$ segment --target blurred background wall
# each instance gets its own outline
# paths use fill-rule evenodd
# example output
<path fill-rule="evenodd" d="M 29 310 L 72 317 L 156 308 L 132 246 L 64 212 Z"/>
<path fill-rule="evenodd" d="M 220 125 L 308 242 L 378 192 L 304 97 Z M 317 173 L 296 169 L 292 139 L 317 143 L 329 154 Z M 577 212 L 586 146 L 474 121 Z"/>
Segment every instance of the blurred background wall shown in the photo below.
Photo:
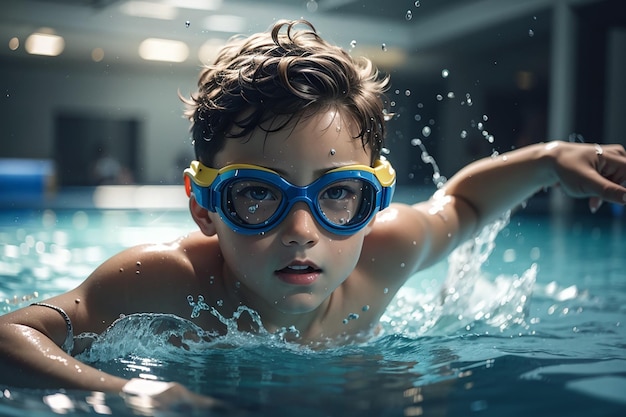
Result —
<path fill-rule="evenodd" d="M 625 143 L 626 73 L 626 3 L 622 0 L 246 0 L 4 0 L 0 17 L 0 158 L 53 160 L 59 188 L 105 184 L 179 184 L 182 170 L 193 156 L 187 121 L 182 116 L 183 107 L 177 92 L 187 96 L 194 90 L 199 69 L 231 35 L 265 31 L 276 19 L 304 17 L 312 22 L 324 37 L 358 55 L 366 55 L 393 78 L 387 105 L 396 115 L 389 126 L 388 150 L 399 174 L 400 185 L 432 186 L 432 167 L 421 160 L 423 149 L 433 156 L 442 174 L 448 177 L 470 160 L 550 138 Z M 166 56 L 142 59 L 148 37 L 178 42 L 156 48 Z M 43 35 L 43 43 L 56 52 L 39 52 L 33 34 Z"/>

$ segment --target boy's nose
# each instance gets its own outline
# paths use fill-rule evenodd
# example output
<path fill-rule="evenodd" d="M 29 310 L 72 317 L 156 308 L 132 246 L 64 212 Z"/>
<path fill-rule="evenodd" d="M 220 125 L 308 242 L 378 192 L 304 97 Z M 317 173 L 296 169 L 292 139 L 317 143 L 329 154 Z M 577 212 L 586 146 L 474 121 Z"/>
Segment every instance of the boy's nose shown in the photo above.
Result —
<path fill-rule="evenodd" d="M 293 206 L 283 222 L 282 229 L 282 241 L 286 246 L 295 245 L 314 245 L 319 241 L 318 226 L 315 219 L 306 203 L 298 202 Z"/>

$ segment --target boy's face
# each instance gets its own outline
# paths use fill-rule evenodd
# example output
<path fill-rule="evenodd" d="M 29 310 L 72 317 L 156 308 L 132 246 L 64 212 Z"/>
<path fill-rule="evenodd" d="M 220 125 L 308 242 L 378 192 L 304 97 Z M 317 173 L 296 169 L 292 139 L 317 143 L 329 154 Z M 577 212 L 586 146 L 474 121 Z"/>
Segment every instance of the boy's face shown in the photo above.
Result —
<path fill-rule="evenodd" d="M 282 313 L 295 314 L 311 312 L 327 301 L 329 296 L 352 272 L 359 258 L 364 237 L 370 231 L 367 227 L 352 235 L 345 236 L 334 234 L 324 229 L 314 218 L 308 206 L 302 202 L 297 202 L 284 220 L 274 228 L 261 235 L 245 235 L 237 233 L 221 221 L 218 213 L 208 212 L 209 219 L 219 237 L 220 246 L 231 278 L 239 282 L 239 290 L 247 305 L 264 313 L 264 318 L 272 310 Z M 297 186 L 307 186 L 328 170 L 342 166 L 360 164 L 369 166 L 371 156 L 363 149 L 360 139 L 354 139 L 355 126 L 351 126 L 348 120 L 335 111 L 327 111 L 308 118 L 303 118 L 295 127 L 290 126 L 278 132 L 268 133 L 260 129 L 254 131 L 249 140 L 229 139 L 215 158 L 215 168 L 241 163 L 257 165 L 271 169 L 281 174 L 284 179 Z"/>

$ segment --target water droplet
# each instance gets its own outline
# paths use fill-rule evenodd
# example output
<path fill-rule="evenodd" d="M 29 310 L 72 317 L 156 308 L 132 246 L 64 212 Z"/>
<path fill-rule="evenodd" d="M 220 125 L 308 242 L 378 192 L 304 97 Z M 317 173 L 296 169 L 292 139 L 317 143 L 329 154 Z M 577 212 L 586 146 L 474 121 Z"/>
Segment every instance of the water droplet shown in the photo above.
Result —
<path fill-rule="evenodd" d="M 529 37 L 533 37 L 534 36 L 534 32 L 531 28 L 528 32 Z"/>
<path fill-rule="evenodd" d="M 419 0 L 416 0 L 414 3 L 415 7 L 420 7 L 421 5 Z"/>
<path fill-rule="evenodd" d="M 387 47 L 386 43 L 382 43 L 381 47 L 382 51 L 386 52 L 387 51 Z"/>
<path fill-rule="evenodd" d="M 421 117 L 422 118 L 420 114 L 416 114 L 414 117 L 415 121 L 421 121 Z"/>
<path fill-rule="evenodd" d="M 410 21 L 412 18 L 413 17 L 412 12 L 411 10 L 407 10 L 405 17 L 407 21 Z"/>
<path fill-rule="evenodd" d="M 316 12 L 318 8 L 318 4 L 317 1 L 313 0 L 309 0 L 306 4 L 306 7 L 309 12 Z"/>
<path fill-rule="evenodd" d="M 422 142 L 421 141 L 419 138 L 415 138 L 411 140 L 411 145 L 413 146 L 417 146 L 421 145 Z"/>
<path fill-rule="evenodd" d="M 357 46 L 357 42 L 356 40 L 352 40 L 350 43 L 350 47 L 353 48 L 355 48 Z"/>
<path fill-rule="evenodd" d="M 330 150 L 330 155 L 334 155 L 336 154 L 336 150 L 334 148 Z"/>
<path fill-rule="evenodd" d="M 351 320 L 354 320 L 359 319 L 359 314 L 355 313 L 350 313 L 347 318 L 343 320 L 343 323 L 346 324 Z"/>
<path fill-rule="evenodd" d="M 216 303 L 218 306 L 223 306 L 223 300 L 217 300 Z"/>
<path fill-rule="evenodd" d="M 483 121 L 488 121 L 488 116 L 487 115 L 483 115 L 483 117 L 482 115 Z"/>
<path fill-rule="evenodd" d="M 422 130 L 422 134 L 424 137 L 428 137 L 431 133 L 431 128 L 428 126 L 424 126 Z"/>
<path fill-rule="evenodd" d="M 406 90 L 405 91 L 405 96 L 407 96 L 407 97 L 411 95 L 411 91 L 408 89 Z"/>
<path fill-rule="evenodd" d="M 364 312 L 369 310 L 370 308 L 370 306 L 369 305 L 365 305 L 362 307 L 362 311 L 364 311 Z"/>
<path fill-rule="evenodd" d="M 437 101 L 441 101 L 443 100 L 443 96 L 441 94 L 437 94 L 436 97 Z"/>
<path fill-rule="evenodd" d="M 139 266 L 137 267 L 141 266 L 141 262 L 139 261 L 137 261 L 136 264 L 136 266 Z"/>
<path fill-rule="evenodd" d="M 451 99 L 455 98 L 455 93 L 453 92 L 448 92 L 447 94 L 447 98 Z"/>
<path fill-rule="evenodd" d="M 467 138 L 467 134 L 468 135 L 466 130 L 462 130 L 460 134 L 460 137 L 464 139 Z"/>
<path fill-rule="evenodd" d="M 191 23 L 188 19 L 185 23 L 185 27 L 188 28 L 190 27 Z"/>
<path fill-rule="evenodd" d="M 386 294 L 390 291 L 389 290 L 388 288 L 384 288 L 383 293 Z"/>
<path fill-rule="evenodd" d="M 248 211 L 252 214 L 254 214 L 258 208 L 259 207 L 258 204 L 256 204 L 248 207 Z"/>
<path fill-rule="evenodd" d="M 447 69 L 443 69 L 441 72 L 441 74 L 443 78 L 447 78 L 449 75 L 449 70 Z"/>

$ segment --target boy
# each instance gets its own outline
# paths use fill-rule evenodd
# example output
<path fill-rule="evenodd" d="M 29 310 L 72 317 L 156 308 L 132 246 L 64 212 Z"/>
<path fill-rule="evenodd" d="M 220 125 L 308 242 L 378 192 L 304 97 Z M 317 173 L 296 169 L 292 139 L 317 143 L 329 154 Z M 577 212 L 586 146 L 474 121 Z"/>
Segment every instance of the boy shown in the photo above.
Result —
<path fill-rule="evenodd" d="M 623 147 L 554 142 L 532 146 L 470 164 L 447 182 L 430 200 L 412 205 L 390 203 L 396 176 L 390 164 L 380 157 L 385 123 L 381 96 L 388 83 L 366 59 L 354 60 L 344 51 L 323 41 L 307 21 L 277 22 L 269 32 L 230 42 L 201 74 L 198 93 L 187 101 L 197 159 L 185 172 L 190 211 L 200 230 L 169 244 L 135 246 L 112 257 L 94 271 L 79 287 L 65 294 L 0 317 L 0 373 L 10 385 L 60 387 L 137 394 L 165 407 L 177 404 L 213 405 L 212 399 L 196 396 L 177 383 L 121 379 L 84 365 L 63 350 L 71 351 L 72 334 L 103 331 L 122 314 L 145 312 L 171 313 L 189 319 L 191 311 L 187 298 L 201 296 L 227 318 L 242 305 L 257 310 L 267 331 L 295 327 L 300 333 L 293 341 L 304 344 L 339 343 L 360 340 L 375 332 L 379 318 L 395 294 L 410 276 L 438 261 L 475 232 L 540 189 L 559 183 L 570 196 L 590 198 L 592 212 L 605 200 L 621 204 L 626 202 L 626 153 Z M 206 330 L 225 333 L 225 327 L 210 313 L 190 319 Z M 240 319 L 240 330 L 255 331 L 252 320 Z M 344 320 L 356 311 L 360 314 L 357 320 Z"/>

